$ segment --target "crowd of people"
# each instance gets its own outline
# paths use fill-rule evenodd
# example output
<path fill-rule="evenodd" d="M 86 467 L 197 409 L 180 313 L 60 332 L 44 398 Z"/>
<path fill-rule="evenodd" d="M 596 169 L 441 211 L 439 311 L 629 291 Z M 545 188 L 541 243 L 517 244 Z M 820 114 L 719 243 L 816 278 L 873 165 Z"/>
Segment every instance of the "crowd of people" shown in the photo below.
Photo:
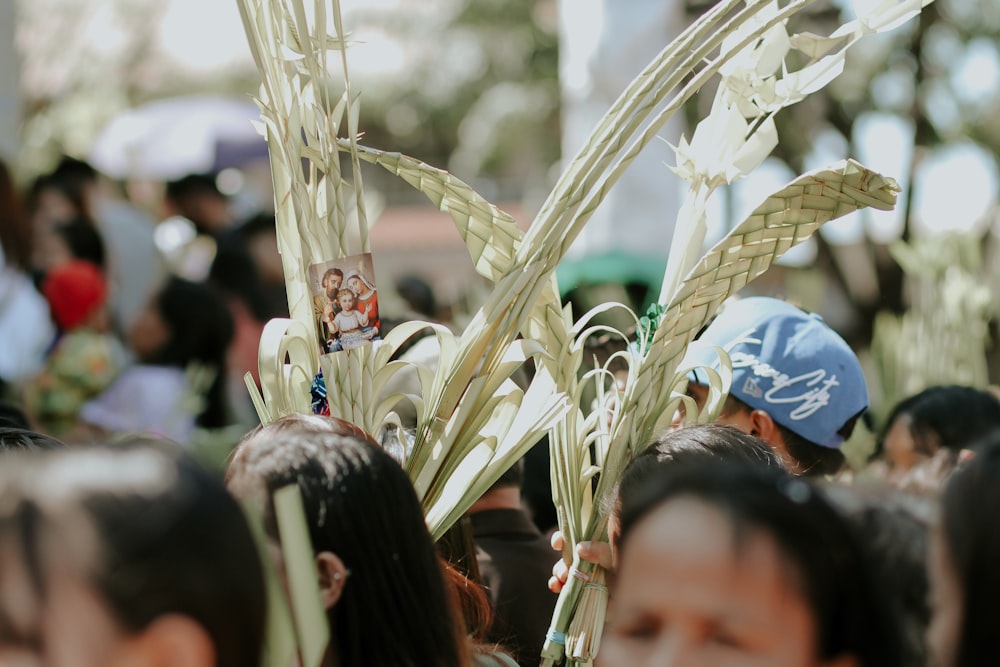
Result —
<path fill-rule="evenodd" d="M 101 191 L 98 175 L 84 163 L 68 159 L 21 193 L 0 163 L 0 330 L 3 391 L 0 438 L 0 665 L 171 665 L 255 667 L 265 660 L 270 588 L 287 595 L 303 572 L 289 557 L 277 494 L 290 487 L 299 491 L 312 553 L 308 555 L 329 633 L 323 665 L 471 666 L 537 664 L 557 598 L 573 569 L 562 557 L 554 509 L 534 487 L 546 463 L 543 442 L 488 490 L 439 544 L 431 541 L 419 500 L 405 470 L 406 430 L 374 435 L 330 415 L 290 415 L 263 426 L 246 419 L 223 472 L 202 467 L 187 451 L 196 429 L 241 425 L 233 379 L 254 368 L 260 327 L 284 307 L 253 248 L 274 233 L 273 219 L 231 220 L 204 178 L 183 179 L 167 188 L 171 208 L 194 224 L 191 252 L 158 250 L 151 221 Z M 878 427 L 877 447 L 867 468 L 848 472 L 843 447 L 871 403 L 857 355 L 822 319 L 774 298 L 748 296 L 724 308 L 690 348 L 687 395 L 673 425 L 631 461 L 601 508 L 608 521 L 608 540 L 574 544 L 578 556 L 607 568 L 610 603 L 597 665 L 836 667 L 967 666 L 993 664 L 1000 537 L 990 509 L 1000 506 L 1000 400 L 989 389 L 935 385 L 901 401 Z M 373 299 L 374 287 L 335 270 L 325 273 L 316 316 L 343 330 L 358 296 Z M 731 387 L 714 424 L 693 424 L 692 415 L 717 399 L 708 373 L 723 363 L 732 369 Z M 433 309 L 433 296 L 407 283 L 415 311 Z"/>
<path fill-rule="evenodd" d="M 259 215 L 243 222 L 228 214 L 227 200 L 208 176 L 193 175 L 168 184 L 164 191 L 162 228 L 153 216 L 116 193 L 88 163 L 66 157 L 53 169 L 19 190 L 5 165 L 0 164 L 0 239 L 3 248 L 2 301 L 0 320 L 5 345 L 0 357 L 3 398 L 20 405 L 34 429 L 73 442 L 84 442 L 123 432 L 141 431 L 188 442 L 197 426 L 210 429 L 236 424 L 253 425 L 254 415 L 242 382 L 245 372 L 257 376 L 257 348 L 263 327 L 270 318 L 287 314 L 282 274 L 273 270 L 277 250 L 273 216 Z M 183 243 L 172 242 L 171 220 L 186 220 L 192 231 Z"/>

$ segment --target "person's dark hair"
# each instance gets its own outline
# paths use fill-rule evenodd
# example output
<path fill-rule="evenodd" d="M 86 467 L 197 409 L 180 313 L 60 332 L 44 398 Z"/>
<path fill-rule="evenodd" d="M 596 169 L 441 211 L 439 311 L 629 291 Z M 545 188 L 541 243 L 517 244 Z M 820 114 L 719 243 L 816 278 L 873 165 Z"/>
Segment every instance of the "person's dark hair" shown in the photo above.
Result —
<path fill-rule="evenodd" d="M 81 217 L 73 220 L 56 224 L 53 228 L 53 232 L 62 238 L 74 258 L 88 261 L 106 272 L 106 258 L 105 245 L 99 232 L 91 222 Z"/>
<path fill-rule="evenodd" d="M 60 178 L 74 179 L 82 183 L 95 183 L 98 179 L 98 172 L 92 165 L 85 161 L 65 155 L 63 155 L 51 175 Z"/>
<path fill-rule="evenodd" d="M 458 666 L 468 659 L 464 627 L 450 596 L 436 550 L 426 527 L 419 500 L 405 471 L 362 431 L 348 431 L 341 421 L 312 415 L 289 415 L 250 432 L 239 444 L 226 474 L 229 487 L 239 497 L 255 500 L 262 509 L 265 530 L 271 539 L 279 541 L 272 500 L 274 491 L 296 484 L 301 492 L 314 553 L 331 552 L 340 558 L 350 573 L 338 602 L 328 611 L 332 651 L 336 652 L 338 664 L 347 667 L 370 665 Z"/>
<path fill-rule="evenodd" d="M 4 426 L 0 425 L 0 453 L 11 451 L 61 450 L 65 445 L 60 441 L 48 435 L 24 428 Z"/>
<path fill-rule="evenodd" d="M 900 622 L 903 641 L 904 663 L 908 665 L 924 665 L 928 662 L 925 636 L 930 619 L 930 608 L 928 602 L 929 587 L 927 574 L 928 526 L 933 515 L 930 499 L 880 485 L 872 486 L 865 485 L 853 486 L 831 483 L 822 485 L 822 491 L 840 512 L 852 523 L 871 553 L 876 576 L 888 594 L 888 600 L 894 615 Z"/>
<path fill-rule="evenodd" d="M 265 322 L 272 317 L 259 270 L 244 242 L 235 235 L 226 235 L 219 239 L 216 254 L 209 269 L 208 282 L 216 287 L 229 297 L 243 304 L 252 316 L 259 321 Z"/>
<path fill-rule="evenodd" d="M 427 281 L 417 275 L 409 275 L 401 278 L 397 281 L 395 287 L 398 294 L 409 306 L 416 313 L 432 318 L 437 318 L 437 302 L 433 289 Z"/>
<path fill-rule="evenodd" d="M 51 566 L 73 557 L 114 618 L 128 634 L 140 632 L 161 616 L 180 613 L 202 626 L 214 644 L 218 667 L 244 667 L 260 664 L 267 603 L 262 566 L 251 530 L 238 504 L 215 478 L 174 449 L 120 445 L 112 448 L 99 446 L 20 457 L 0 468 L 0 484 L 5 502 L 0 513 L 0 549 L 19 561 L 39 602 L 45 603 Z M 26 636 L 10 623 L 10 610 L 0 610 L 0 637 L 23 644 L 39 638 Z"/>
<path fill-rule="evenodd" d="M 490 490 L 508 487 L 512 487 L 521 488 L 524 480 L 524 463 L 523 459 L 519 459 L 509 468 L 491 485 Z"/>
<path fill-rule="evenodd" d="M 165 184 L 165 197 L 176 202 L 191 197 L 206 195 L 221 198 L 226 197 L 219 189 L 215 177 L 211 174 L 189 174 Z"/>
<path fill-rule="evenodd" d="M 227 350 L 234 336 L 234 320 L 225 299 L 218 290 L 207 284 L 192 282 L 175 276 L 168 279 L 156 297 L 157 309 L 171 333 L 168 342 L 150 358 L 143 360 L 148 363 L 184 368 L 193 361 L 210 366 L 214 372 L 213 381 L 207 393 L 205 408 L 197 419 L 198 425 L 209 428 L 221 427 L 228 424 L 227 403 L 225 391 L 227 366 L 226 361 Z"/>
<path fill-rule="evenodd" d="M 787 565 L 792 568 L 815 621 L 818 658 L 828 660 L 847 654 L 856 657 L 861 667 L 895 667 L 903 665 L 899 627 L 875 578 L 869 554 L 849 523 L 805 480 L 792 477 L 781 470 L 715 461 L 700 460 L 665 466 L 662 474 L 651 476 L 633 493 L 624 496 L 621 517 L 621 550 L 627 552 L 629 539 L 635 528 L 656 509 L 677 498 L 694 498 L 718 509 L 730 519 L 737 548 L 752 531 L 762 531 L 773 538 Z"/>
<path fill-rule="evenodd" d="M 841 471 L 845 465 L 846 459 L 842 451 L 838 448 L 824 447 L 807 440 L 780 424 L 775 423 L 790 456 L 797 461 L 802 471 L 800 475 L 818 477 L 833 475 Z"/>
<path fill-rule="evenodd" d="M 788 453 L 799 465 L 802 476 L 825 476 L 837 474 L 844 466 L 846 459 L 840 449 L 820 446 L 804 438 L 781 424 L 774 422 Z M 728 395 L 721 413 L 725 415 L 741 412 L 748 413 L 754 411 L 751 407 L 734 396 Z M 858 415 L 848 421 L 837 433 L 845 439 L 850 437 L 860 416 Z"/>
<path fill-rule="evenodd" d="M 626 466 L 618 482 L 602 502 L 604 514 L 619 519 L 624 498 L 630 496 L 650 478 L 660 474 L 667 464 L 703 461 L 728 461 L 735 464 L 784 470 L 781 459 L 766 442 L 728 425 L 714 424 L 705 424 L 668 431 L 647 447 Z"/>
<path fill-rule="evenodd" d="M 186 218 L 192 223 L 199 234 L 216 237 L 222 232 L 219 226 L 223 221 L 215 219 L 206 206 L 210 206 L 210 202 L 215 202 L 226 208 L 229 198 L 219 190 L 214 174 L 204 174 L 189 174 L 179 179 L 167 183 L 165 187 L 165 198 L 176 210 L 178 214 Z M 222 225 L 228 226 L 228 222 Z"/>
<path fill-rule="evenodd" d="M 9 265 L 23 270 L 30 266 L 32 239 L 32 232 L 22 201 L 11 174 L 5 162 L 0 159 L 0 244 L 5 262 Z"/>
<path fill-rule="evenodd" d="M 39 186 L 52 188 L 56 190 L 69 201 L 76 211 L 76 216 L 94 222 L 94 212 L 91 208 L 91 204 L 89 190 L 100 181 L 98 172 L 87 162 L 64 155 L 51 173 L 38 182 Z"/>
<path fill-rule="evenodd" d="M 340 269 L 335 267 L 326 270 L 323 275 L 321 280 L 321 284 L 325 284 L 328 278 L 332 276 L 338 276 L 343 279 L 344 275 L 343 271 Z"/>
<path fill-rule="evenodd" d="M 0 427 L 8 427 L 23 430 L 27 430 L 31 428 L 30 422 L 23 408 L 18 404 L 5 400 L 0 400 Z"/>
<path fill-rule="evenodd" d="M 1000 401 L 990 392 L 972 387 L 956 385 L 940 385 L 930 387 L 904 399 L 895 405 L 885 421 L 877 439 L 876 449 L 872 456 L 878 456 L 884 449 L 884 441 L 896 420 L 904 416 L 909 418 L 909 431 L 918 453 L 931 455 L 938 446 L 956 453 L 1000 426 Z"/>
<path fill-rule="evenodd" d="M 957 644 L 957 667 L 976 667 L 996 664 L 996 628 L 1000 626 L 1000 607 L 997 603 L 997 595 L 1000 590 L 1000 570 L 996 567 L 1000 559 L 1000 533 L 997 529 L 995 514 L 987 508 L 1000 507 L 1000 432 L 995 431 L 974 448 L 973 460 L 960 466 L 946 484 L 942 499 L 942 531 L 948 555 L 959 585 L 963 607 L 961 615 L 962 625 Z"/>

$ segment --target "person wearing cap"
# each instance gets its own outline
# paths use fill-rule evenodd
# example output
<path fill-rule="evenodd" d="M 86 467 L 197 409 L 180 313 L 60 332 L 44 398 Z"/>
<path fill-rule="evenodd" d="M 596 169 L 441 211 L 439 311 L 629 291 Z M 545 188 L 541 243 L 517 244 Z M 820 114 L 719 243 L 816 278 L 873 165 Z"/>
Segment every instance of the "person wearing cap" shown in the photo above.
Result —
<path fill-rule="evenodd" d="M 696 367 L 689 375 L 687 393 L 702 410 L 710 393 L 707 369 L 718 369 L 721 349 L 729 356 L 732 369 L 731 388 L 716 423 L 728 424 L 767 443 L 779 455 L 786 468 L 794 474 L 813 476 L 836 474 L 846 461 L 840 448 L 868 406 L 868 392 L 859 361 L 846 342 L 817 315 L 810 314 L 786 302 L 768 297 L 750 297 L 729 303 L 689 347 L 683 365 Z M 579 557 L 607 568 L 613 567 L 612 551 L 607 543 L 583 541 L 575 547 Z M 560 559 L 554 566 L 548 588 L 558 593 L 567 578 L 569 565 Z M 562 535 L 553 538 L 553 547 L 562 549 Z M 682 413 L 675 426 L 684 426 Z"/>
<path fill-rule="evenodd" d="M 25 409 L 41 431 L 57 436 L 65 435 L 75 423 L 81 406 L 108 387 L 125 366 L 126 356 L 121 342 L 110 332 L 110 320 L 107 305 L 107 282 L 99 268 L 88 261 L 70 260 L 51 270 L 42 283 L 42 291 L 48 303 L 59 333 L 41 372 L 27 383 L 24 390 Z"/>
<path fill-rule="evenodd" d="M 817 315 L 808 313 L 784 301 L 767 297 L 750 297 L 729 304 L 689 348 L 685 362 L 702 364 L 689 375 L 688 393 L 700 407 L 704 405 L 709 390 L 706 369 L 719 365 L 718 348 L 728 353 L 733 372 L 730 391 L 717 422 L 732 425 L 767 442 L 781 457 L 790 471 L 802 475 L 831 475 L 841 470 L 845 459 L 840 447 L 853 431 L 855 423 L 868 406 L 868 394 L 860 363 L 848 344 Z"/>

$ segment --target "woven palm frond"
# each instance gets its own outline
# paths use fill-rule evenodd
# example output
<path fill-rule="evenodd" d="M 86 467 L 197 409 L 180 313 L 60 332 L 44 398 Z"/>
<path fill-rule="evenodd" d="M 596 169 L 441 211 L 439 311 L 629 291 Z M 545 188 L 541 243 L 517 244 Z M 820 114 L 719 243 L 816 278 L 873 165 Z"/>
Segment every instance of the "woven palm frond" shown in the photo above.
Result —
<path fill-rule="evenodd" d="M 357 147 L 360 159 L 380 166 L 401 178 L 426 196 L 441 210 L 449 213 L 469 250 L 477 271 L 483 276 L 495 281 L 509 271 L 513 263 L 514 250 L 523 238 L 523 234 L 511 216 L 486 200 L 465 183 L 447 172 L 402 154 L 387 152 L 365 147 Z M 339 144 L 344 149 L 344 141 Z"/>

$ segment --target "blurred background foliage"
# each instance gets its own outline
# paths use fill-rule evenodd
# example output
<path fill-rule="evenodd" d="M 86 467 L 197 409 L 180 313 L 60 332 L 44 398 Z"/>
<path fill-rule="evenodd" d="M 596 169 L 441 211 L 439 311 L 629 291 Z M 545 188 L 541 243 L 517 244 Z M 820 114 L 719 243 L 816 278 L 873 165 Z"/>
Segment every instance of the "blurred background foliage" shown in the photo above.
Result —
<path fill-rule="evenodd" d="M 864 41 L 850 54 L 846 71 L 830 87 L 778 115 L 780 144 L 774 156 L 795 173 L 847 155 L 899 178 L 904 189 L 896 218 L 865 219 L 846 233 L 818 237 L 814 256 L 803 265 L 766 276 L 763 289 L 794 297 L 811 309 L 841 311 L 830 320 L 859 349 L 868 349 L 878 313 L 903 314 L 915 289 L 889 247 L 935 233 L 960 233 L 983 257 L 977 279 L 997 294 L 997 273 L 989 259 L 1000 189 L 1000 2 L 977 0 L 936 0 L 915 20 L 891 33 Z M 553 183 L 560 157 L 559 4 L 554 0 L 344 0 L 345 18 L 357 43 L 349 53 L 355 87 L 362 92 L 362 127 L 367 145 L 406 153 L 453 172 L 494 202 L 519 202 L 528 218 Z M 258 84 L 235 6 L 225 2 L 128 0 L 15 0 L 16 48 L 20 63 L 22 133 L 15 167 L 24 180 L 46 170 L 62 152 L 84 157 L 100 128 L 122 110 L 153 99 L 200 92 L 253 95 Z M 844 20 L 850 2 L 820 0 L 799 18 L 795 29 L 827 34 Z M 394 177 L 372 171 L 367 182 L 390 205 L 413 202 L 420 197 Z M 687 109 L 689 127 L 706 112 L 712 96 L 704 94 Z M 689 0 L 685 10 L 689 21 L 709 6 L 700 0 Z M 995 295 L 986 314 L 991 340 L 997 312 Z M 889 134 L 904 137 L 897 145 L 881 141 Z M 872 374 L 886 363 L 874 361 Z"/>

